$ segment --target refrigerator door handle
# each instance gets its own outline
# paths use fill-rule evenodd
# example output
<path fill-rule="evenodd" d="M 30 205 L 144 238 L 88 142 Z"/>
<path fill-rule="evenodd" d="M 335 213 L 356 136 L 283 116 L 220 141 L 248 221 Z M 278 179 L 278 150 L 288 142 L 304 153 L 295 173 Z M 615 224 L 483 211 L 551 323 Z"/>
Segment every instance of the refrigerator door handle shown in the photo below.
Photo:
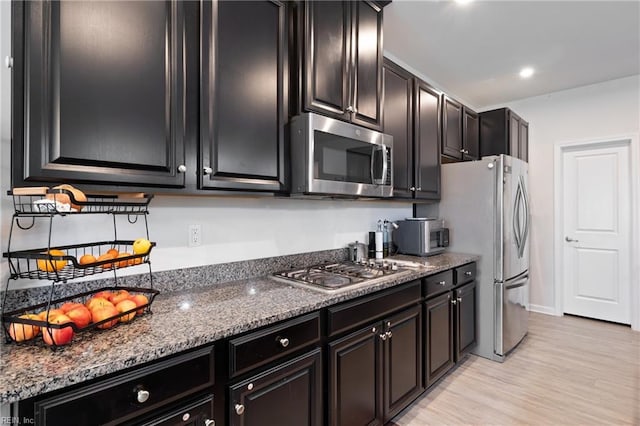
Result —
<path fill-rule="evenodd" d="M 529 231 L 530 217 L 530 213 L 528 199 L 528 194 L 527 194 L 524 182 L 524 178 L 520 175 L 520 185 L 522 189 L 522 199 L 524 207 L 525 215 L 525 224 L 523 233 L 521 241 L 520 256 L 521 257 L 523 256 L 525 248 L 525 244 L 527 240 Z"/>
<path fill-rule="evenodd" d="M 519 287 L 526 285 L 529 279 L 529 275 L 527 273 L 526 275 L 522 276 L 516 280 L 508 284 L 505 283 L 505 290 L 507 290 Z"/>
<path fill-rule="evenodd" d="M 522 245 L 521 240 L 521 230 L 519 220 L 520 203 L 520 199 L 522 194 L 521 189 L 520 182 L 518 182 L 518 186 L 516 192 L 514 203 L 513 212 L 513 220 L 512 218 L 513 226 L 514 237 L 518 253 L 518 257 L 521 257 L 521 249 Z"/>

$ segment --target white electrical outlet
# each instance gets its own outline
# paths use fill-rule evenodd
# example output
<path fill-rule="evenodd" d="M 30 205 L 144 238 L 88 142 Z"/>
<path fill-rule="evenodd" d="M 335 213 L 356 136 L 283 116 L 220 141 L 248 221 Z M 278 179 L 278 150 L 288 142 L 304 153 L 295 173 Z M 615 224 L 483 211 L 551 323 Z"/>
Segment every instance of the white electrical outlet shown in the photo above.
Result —
<path fill-rule="evenodd" d="M 189 225 L 188 238 L 188 246 L 193 247 L 200 246 L 202 241 L 202 232 L 200 224 Z"/>

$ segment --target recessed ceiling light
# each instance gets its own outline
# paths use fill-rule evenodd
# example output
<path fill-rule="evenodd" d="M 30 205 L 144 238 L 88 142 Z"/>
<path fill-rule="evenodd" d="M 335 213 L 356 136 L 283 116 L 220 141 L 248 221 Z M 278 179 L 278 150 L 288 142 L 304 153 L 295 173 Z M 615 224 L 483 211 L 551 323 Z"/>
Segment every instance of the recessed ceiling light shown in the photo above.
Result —
<path fill-rule="evenodd" d="M 519 74 L 521 78 L 530 78 L 534 73 L 534 69 L 530 67 L 526 67 L 522 69 Z"/>
<path fill-rule="evenodd" d="M 456 3 L 460 5 L 466 5 L 472 2 L 474 0 L 455 0 Z"/>

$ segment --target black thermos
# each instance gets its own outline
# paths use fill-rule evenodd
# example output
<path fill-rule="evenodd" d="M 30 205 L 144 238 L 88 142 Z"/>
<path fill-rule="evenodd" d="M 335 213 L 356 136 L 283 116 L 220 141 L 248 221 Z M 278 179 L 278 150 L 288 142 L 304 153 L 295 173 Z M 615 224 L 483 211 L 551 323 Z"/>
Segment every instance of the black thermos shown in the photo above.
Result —
<path fill-rule="evenodd" d="M 375 243 L 375 232 L 371 231 L 373 232 L 369 232 L 368 253 L 368 258 L 370 259 L 374 259 L 376 250 Z"/>

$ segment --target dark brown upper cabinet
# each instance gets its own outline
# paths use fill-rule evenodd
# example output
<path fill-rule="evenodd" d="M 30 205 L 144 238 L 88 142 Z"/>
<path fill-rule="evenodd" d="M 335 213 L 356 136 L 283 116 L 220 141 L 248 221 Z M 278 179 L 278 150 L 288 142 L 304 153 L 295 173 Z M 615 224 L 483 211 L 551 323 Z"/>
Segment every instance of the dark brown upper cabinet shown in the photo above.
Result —
<path fill-rule="evenodd" d="M 183 187 L 185 183 L 185 140 L 190 134 L 184 121 L 195 99 L 197 109 L 197 92 L 188 90 L 189 81 L 197 81 L 197 70 L 186 66 L 185 60 L 197 46 L 196 31 L 187 31 L 186 9 L 192 6 L 182 2 L 156 1 L 44 2 L 14 2 L 12 8 L 13 50 L 13 100 L 12 185 L 17 186 L 30 182 L 61 182 L 106 183 L 121 185 Z"/>
<path fill-rule="evenodd" d="M 412 199 L 440 199 L 440 183 L 441 93 L 391 61 L 385 58 L 384 65 L 384 109 L 383 132 L 392 135 L 394 139 L 394 197 Z"/>
<path fill-rule="evenodd" d="M 498 109 L 479 113 L 480 121 L 480 150 L 481 156 L 506 154 L 523 160 L 528 162 L 528 123 L 507 107 Z"/>
<path fill-rule="evenodd" d="M 205 189 L 231 189 L 257 191 L 286 191 L 285 168 L 285 127 L 288 117 L 288 9 L 286 3 L 274 1 L 204 1 L 202 5 L 200 144 L 199 187 Z"/>
<path fill-rule="evenodd" d="M 442 119 L 443 127 L 442 154 L 457 160 L 461 160 L 464 154 L 462 134 L 462 127 L 463 119 L 462 104 L 445 95 L 443 102 Z"/>
<path fill-rule="evenodd" d="M 382 8 L 374 2 L 364 1 L 349 2 L 345 1 L 310 1 L 301 3 L 299 43 L 301 110 L 311 111 L 378 130 L 382 128 Z"/>
<path fill-rule="evenodd" d="M 479 147 L 479 119 L 478 114 L 467 107 L 463 105 L 463 131 L 462 135 L 463 147 L 463 160 L 478 160 L 480 152 Z"/>

